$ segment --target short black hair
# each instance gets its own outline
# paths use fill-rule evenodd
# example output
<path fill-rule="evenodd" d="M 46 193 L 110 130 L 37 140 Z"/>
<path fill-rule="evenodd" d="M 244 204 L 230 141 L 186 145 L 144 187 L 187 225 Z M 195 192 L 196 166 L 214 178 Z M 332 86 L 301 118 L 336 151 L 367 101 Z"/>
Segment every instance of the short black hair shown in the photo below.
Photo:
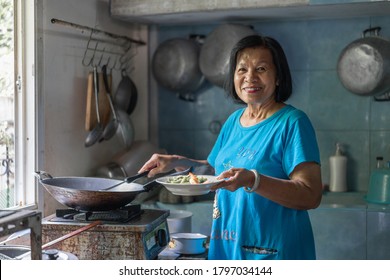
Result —
<path fill-rule="evenodd" d="M 234 81 L 234 75 L 237 62 L 237 56 L 239 52 L 246 48 L 253 47 L 263 47 L 269 49 L 271 52 L 276 69 L 276 74 L 279 85 L 276 87 L 275 102 L 284 102 L 292 95 L 292 81 L 291 74 L 287 59 L 282 47 L 281 46 L 278 41 L 270 37 L 258 35 L 251 35 L 241 39 L 241 40 L 236 43 L 231 52 L 229 63 L 229 72 L 224 86 L 228 95 L 232 97 L 235 102 L 245 104 L 239 97 L 235 90 Z"/>

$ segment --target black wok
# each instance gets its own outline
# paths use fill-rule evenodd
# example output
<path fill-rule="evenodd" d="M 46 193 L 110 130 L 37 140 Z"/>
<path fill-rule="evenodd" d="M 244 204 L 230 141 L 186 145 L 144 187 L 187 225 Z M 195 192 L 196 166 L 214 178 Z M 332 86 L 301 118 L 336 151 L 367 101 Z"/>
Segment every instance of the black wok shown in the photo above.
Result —
<path fill-rule="evenodd" d="M 154 180 L 150 181 L 144 185 L 139 183 L 125 183 L 111 190 L 106 191 L 102 190 L 124 181 L 119 180 L 93 177 L 58 177 L 54 178 L 49 174 L 43 171 L 37 171 L 35 173 L 40 182 L 49 193 L 59 202 L 71 208 L 81 211 L 105 211 L 117 209 L 128 204 L 135 199 L 138 194 L 149 191 L 156 186 L 161 186 Z"/>

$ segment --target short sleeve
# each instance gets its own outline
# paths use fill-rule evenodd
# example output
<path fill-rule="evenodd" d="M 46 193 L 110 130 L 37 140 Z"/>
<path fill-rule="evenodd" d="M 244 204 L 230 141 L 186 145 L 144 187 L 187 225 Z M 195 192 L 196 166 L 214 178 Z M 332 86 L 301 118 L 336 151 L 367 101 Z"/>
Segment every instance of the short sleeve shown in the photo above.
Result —
<path fill-rule="evenodd" d="M 296 110 L 295 113 L 297 113 L 297 117 L 293 118 L 289 118 L 291 122 L 287 131 L 284 151 L 283 160 L 283 167 L 285 171 L 288 176 L 293 171 L 295 167 L 301 163 L 306 162 L 315 162 L 320 164 L 320 157 L 318 145 L 314 129 L 308 117 L 302 111 Z"/>

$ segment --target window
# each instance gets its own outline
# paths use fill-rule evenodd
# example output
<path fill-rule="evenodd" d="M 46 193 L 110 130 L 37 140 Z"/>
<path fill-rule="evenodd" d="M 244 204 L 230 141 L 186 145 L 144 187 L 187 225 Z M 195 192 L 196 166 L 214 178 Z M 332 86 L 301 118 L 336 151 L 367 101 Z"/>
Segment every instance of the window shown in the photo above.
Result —
<path fill-rule="evenodd" d="M 35 58 L 34 33 L 34 1 L 14 0 L 0 0 L 0 75 L 0 194 L 0 209 L 36 206 L 36 187 L 33 173 L 35 165 L 35 93 L 34 62 Z"/>

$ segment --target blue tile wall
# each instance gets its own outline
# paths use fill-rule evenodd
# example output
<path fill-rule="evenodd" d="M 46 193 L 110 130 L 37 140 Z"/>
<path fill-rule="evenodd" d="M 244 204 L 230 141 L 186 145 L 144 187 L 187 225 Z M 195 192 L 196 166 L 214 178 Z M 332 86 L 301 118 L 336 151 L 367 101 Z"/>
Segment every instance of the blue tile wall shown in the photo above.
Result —
<path fill-rule="evenodd" d="M 292 70 L 294 91 L 289 103 L 305 111 L 311 119 L 316 131 L 321 154 L 322 166 L 322 175 L 324 184 L 329 184 L 329 157 L 334 153 L 336 141 L 342 143 L 348 158 L 348 168 L 347 175 L 349 191 L 367 192 L 370 172 L 375 166 L 375 156 L 383 155 L 386 161 L 390 159 L 390 102 L 377 102 L 371 97 L 361 97 L 348 92 L 339 81 L 337 73 L 337 60 L 343 48 L 353 41 L 361 37 L 362 31 L 371 26 L 382 26 L 380 35 L 390 39 L 390 17 L 365 17 L 348 19 L 283 21 L 273 22 L 256 22 L 250 23 L 257 32 L 276 38 L 283 45 Z M 225 97 L 224 90 L 207 82 L 197 93 L 195 102 L 188 102 L 178 99 L 174 93 L 162 88 L 158 91 L 159 107 L 159 144 L 170 153 L 180 154 L 200 159 L 205 159 L 212 147 L 217 135 L 209 129 L 211 123 L 222 123 L 235 110 L 240 107 Z M 178 37 L 187 38 L 189 34 L 201 34 L 206 35 L 218 25 L 193 25 L 189 26 L 167 26 L 159 28 L 159 42 Z M 322 1 L 311 1 L 318 3 Z"/>

